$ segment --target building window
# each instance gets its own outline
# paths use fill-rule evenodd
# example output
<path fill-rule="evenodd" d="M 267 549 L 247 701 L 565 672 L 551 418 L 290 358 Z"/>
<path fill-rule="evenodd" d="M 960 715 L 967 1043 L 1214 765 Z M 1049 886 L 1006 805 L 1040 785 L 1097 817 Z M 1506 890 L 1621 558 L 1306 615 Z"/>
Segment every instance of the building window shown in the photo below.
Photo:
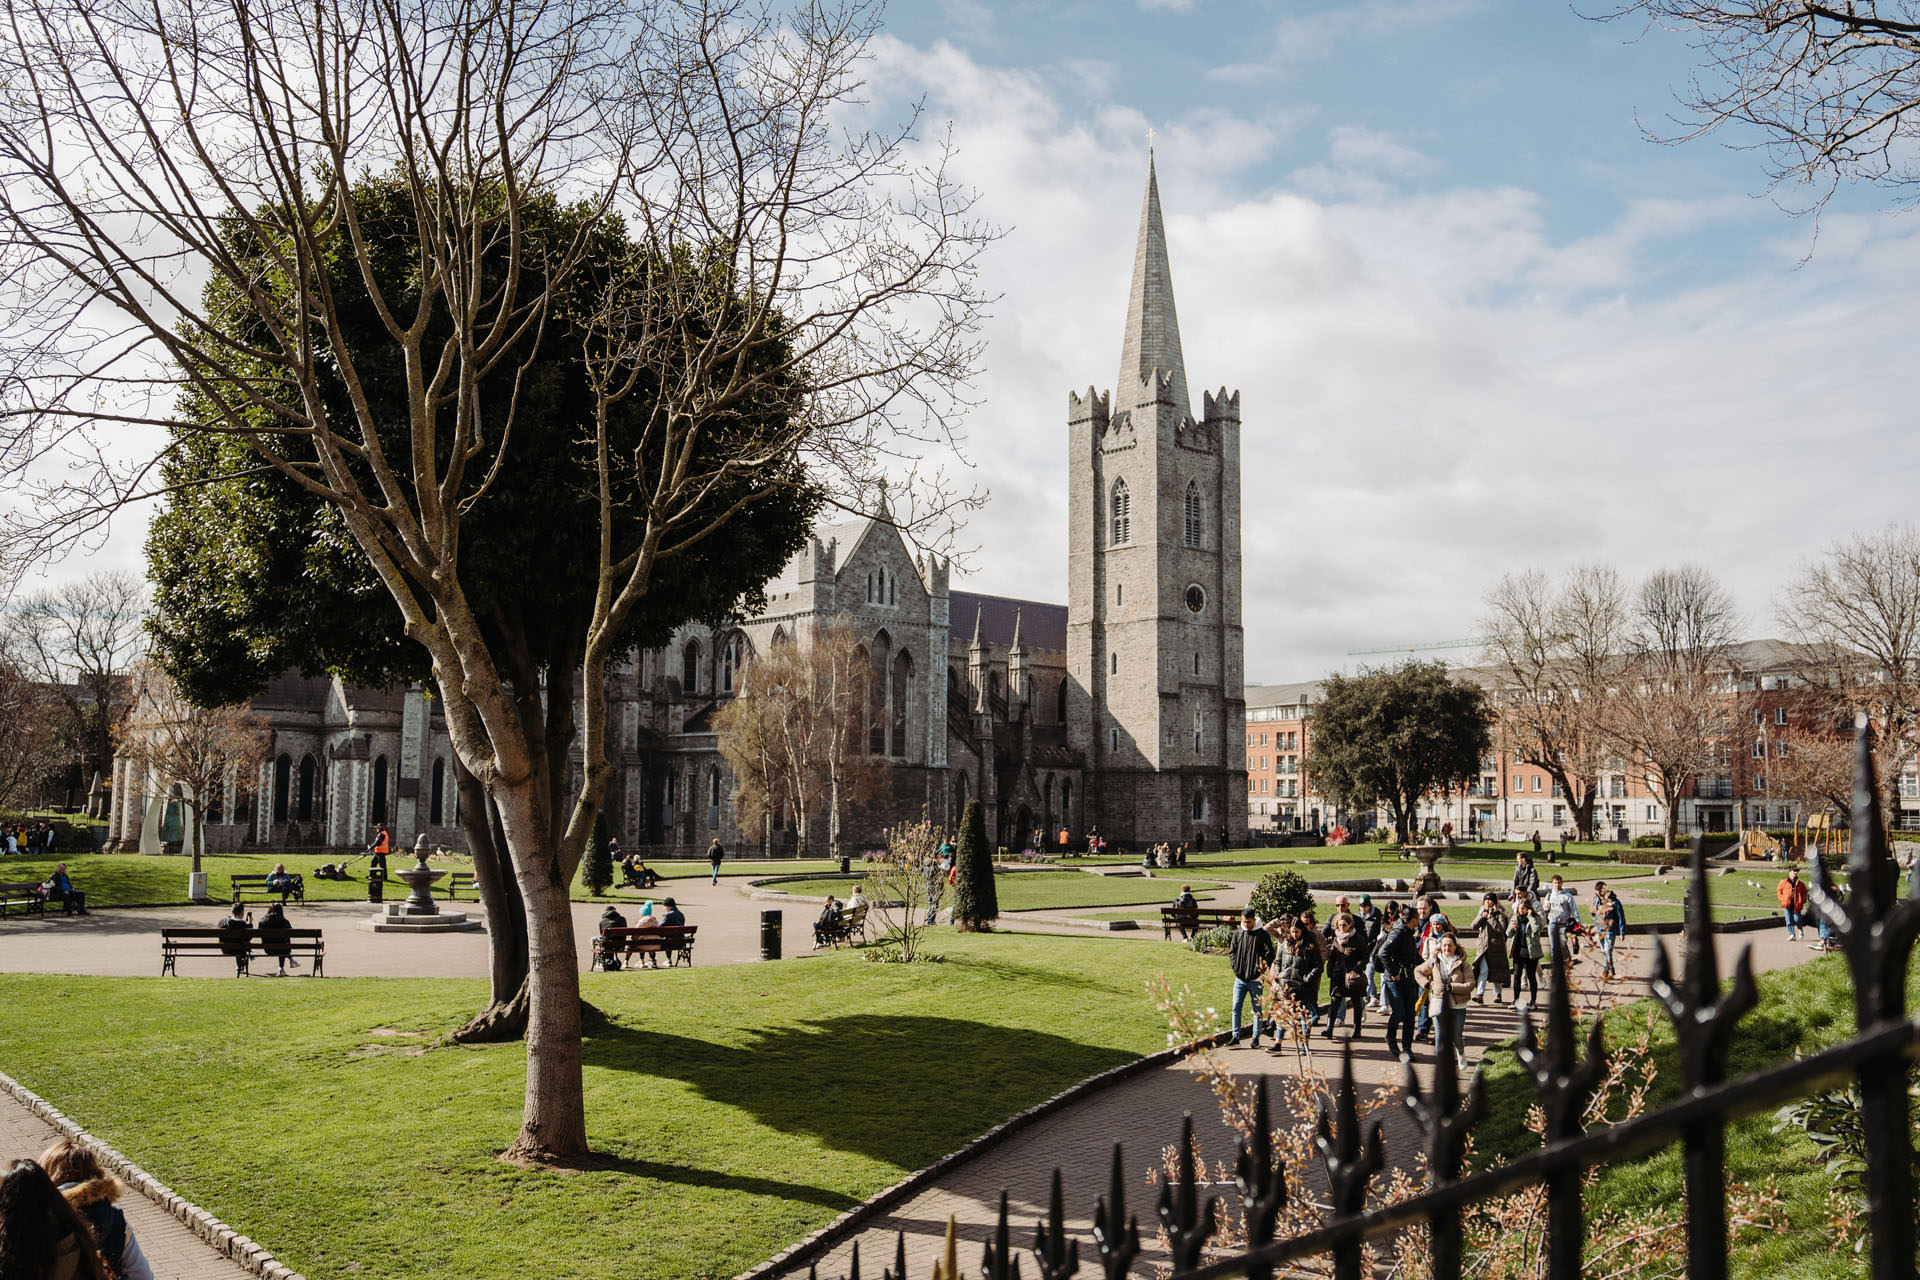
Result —
<path fill-rule="evenodd" d="M 734 689 L 744 650 L 744 639 L 737 631 L 724 641 L 721 651 L 720 690 L 731 693 Z"/>
<path fill-rule="evenodd" d="M 1057 722 L 1064 725 L 1067 720 L 1067 702 L 1068 688 L 1067 681 L 1063 678 L 1058 684 L 1056 694 L 1056 714 Z"/>
<path fill-rule="evenodd" d="M 1524 779 L 1519 776 L 1513 776 L 1511 780 L 1511 789 L 1514 794 L 1522 794 L 1524 791 Z"/>
<path fill-rule="evenodd" d="M 1208 811 L 1207 795 L 1204 791 L 1194 793 L 1191 810 L 1192 818 L 1195 822 L 1203 822 L 1207 819 Z"/>
<path fill-rule="evenodd" d="M 434 825 L 443 825 L 444 818 L 445 760 L 436 758 L 432 769 L 429 815 L 429 824 Z"/>
<path fill-rule="evenodd" d="M 1111 499 L 1110 545 L 1118 546 L 1127 544 L 1130 539 L 1130 497 L 1124 480 L 1116 480 L 1112 486 Z"/>
<path fill-rule="evenodd" d="M 1116 652 L 1110 655 L 1110 674 L 1117 674 L 1118 670 L 1118 657 Z"/>
<path fill-rule="evenodd" d="M 909 710 L 912 704 L 914 667 L 911 655 L 903 648 L 897 655 L 893 663 L 890 693 L 892 702 L 891 735 L 891 756 L 903 758 L 908 755 Z"/>
<path fill-rule="evenodd" d="M 371 809 L 370 817 L 374 823 L 387 823 L 388 779 L 389 770 L 387 758 L 383 755 L 376 758 L 374 764 Z"/>
<path fill-rule="evenodd" d="M 1564 805 L 1553 805 L 1552 824 L 1557 827 L 1564 826 L 1566 822 Z"/>
<path fill-rule="evenodd" d="M 1762 760 L 1766 759 L 1767 753 L 1767 747 L 1764 738 L 1756 741 L 1752 744 L 1751 751 L 1751 758 L 1755 760 Z"/>
<path fill-rule="evenodd" d="M 1531 791 L 1537 794 L 1542 791 L 1542 778 L 1538 775 L 1534 775 L 1531 780 Z"/>
<path fill-rule="evenodd" d="M 1783 705 L 1775 708 L 1774 713 L 1774 724 L 1780 727 L 1784 727 L 1788 724 L 1787 708 Z"/>
<path fill-rule="evenodd" d="M 1192 656 L 1192 671 L 1195 676 L 1200 675 L 1200 656 L 1196 651 Z"/>
<path fill-rule="evenodd" d="M 1116 584 L 1115 591 L 1115 602 L 1116 608 L 1124 603 L 1124 584 Z"/>
<path fill-rule="evenodd" d="M 1196 710 L 1193 717 L 1193 747 L 1196 752 L 1201 750 L 1204 731 L 1204 711 Z"/>
<path fill-rule="evenodd" d="M 289 755 L 281 754 L 274 763 L 272 813 L 274 822 L 285 822 L 289 815 L 289 795 L 291 788 L 292 763 Z"/>
<path fill-rule="evenodd" d="M 696 641 L 689 641 L 683 650 L 682 661 L 683 666 L 682 673 L 683 692 L 690 695 L 697 692 L 700 661 L 700 644 Z"/>
<path fill-rule="evenodd" d="M 313 816 L 316 785 L 316 762 L 311 754 L 303 757 L 299 768 L 297 817 L 301 822 L 311 821 Z"/>
<path fill-rule="evenodd" d="M 1118 751 L 1118 732 L 1117 728 L 1110 728 L 1110 750 Z"/>
<path fill-rule="evenodd" d="M 1197 483 L 1191 481 L 1187 488 L 1185 498 L 1185 519 L 1184 528 L 1186 545 L 1190 547 L 1202 547 L 1202 502 Z"/>

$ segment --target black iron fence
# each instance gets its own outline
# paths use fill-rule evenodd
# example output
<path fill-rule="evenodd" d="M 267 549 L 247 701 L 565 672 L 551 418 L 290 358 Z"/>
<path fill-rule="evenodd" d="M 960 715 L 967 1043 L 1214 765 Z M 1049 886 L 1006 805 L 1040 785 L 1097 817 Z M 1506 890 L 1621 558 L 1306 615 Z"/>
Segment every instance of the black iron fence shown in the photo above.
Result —
<path fill-rule="evenodd" d="M 1463 1269 L 1464 1214 L 1470 1207 L 1524 1188 L 1545 1187 L 1546 1275 L 1553 1280 L 1579 1280 L 1585 1243 L 1581 1179 L 1591 1167 L 1678 1146 L 1683 1150 L 1687 1270 L 1695 1280 L 1724 1280 L 1729 1270 L 1724 1136 L 1730 1120 L 1851 1081 L 1858 1089 L 1867 1143 L 1864 1175 L 1873 1280 L 1911 1280 L 1915 1276 L 1916 1214 L 1909 1094 L 1911 1064 L 1920 1054 L 1920 1025 L 1905 1014 L 1906 971 L 1920 928 L 1920 863 L 1905 897 L 1883 832 L 1865 727 L 1859 733 L 1848 888 L 1840 892 L 1816 858 L 1806 864 L 1813 916 L 1827 925 L 1843 949 L 1852 979 L 1857 1034 L 1843 1044 L 1733 1080 L 1725 1076 L 1733 1029 L 1758 999 L 1748 956 L 1743 952 L 1724 991 L 1713 942 L 1706 856 L 1699 838 L 1693 842 L 1682 974 L 1674 976 L 1664 944 L 1654 941 L 1653 995 L 1673 1024 L 1683 1088 L 1668 1104 L 1619 1122 L 1585 1129 L 1586 1105 L 1608 1070 L 1607 1050 L 1598 1017 L 1579 1043 L 1564 963 L 1554 963 L 1542 1042 L 1527 1012 L 1516 1051 L 1545 1118 L 1544 1144 L 1537 1152 L 1463 1177 L 1468 1136 L 1485 1108 L 1478 1071 L 1463 1093 L 1450 1046 L 1441 1044 L 1430 1089 L 1422 1090 L 1409 1066 L 1404 1101 L 1424 1139 L 1429 1178 L 1425 1190 L 1390 1205 L 1366 1209 L 1368 1190 L 1385 1165 L 1379 1124 L 1362 1125 L 1349 1051 L 1333 1104 L 1319 1114 L 1316 1144 L 1330 1193 L 1330 1211 L 1313 1230 L 1279 1239 L 1276 1225 L 1289 1197 L 1288 1171 L 1272 1150 L 1264 1084 L 1258 1089 L 1256 1122 L 1240 1149 L 1235 1182 L 1245 1244 L 1210 1260 L 1206 1249 L 1221 1220 L 1218 1198 L 1201 1196 L 1190 1118 L 1183 1133 L 1175 1176 L 1161 1187 L 1157 1216 L 1169 1246 L 1175 1280 L 1269 1279 L 1304 1259 L 1328 1261 L 1337 1280 L 1360 1280 L 1368 1241 L 1423 1228 L 1437 1280 L 1457 1280 Z M 1089 1261 L 1106 1280 L 1122 1280 L 1141 1253 L 1138 1221 L 1125 1210 L 1127 1181 L 1116 1145 L 1111 1186 L 1095 1213 Z M 1037 1228 L 1031 1255 L 1041 1280 L 1067 1280 L 1081 1269 L 1079 1242 L 1066 1231 L 1056 1173 L 1051 1213 Z M 1018 1280 L 1021 1260 L 1012 1249 L 1004 1195 L 1000 1223 L 981 1264 L 984 1280 Z M 906 1280 L 904 1237 L 887 1280 Z"/>

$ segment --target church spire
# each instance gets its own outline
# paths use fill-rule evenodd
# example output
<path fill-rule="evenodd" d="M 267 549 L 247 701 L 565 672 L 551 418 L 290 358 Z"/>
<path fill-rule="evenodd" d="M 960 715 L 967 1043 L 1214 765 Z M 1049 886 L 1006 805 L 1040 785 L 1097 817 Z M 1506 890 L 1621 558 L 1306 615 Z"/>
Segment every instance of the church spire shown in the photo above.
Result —
<path fill-rule="evenodd" d="M 1120 376 L 1116 391 L 1116 409 L 1133 404 L 1135 386 L 1155 369 L 1171 375 L 1173 404 L 1181 412 L 1189 411 L 1188 393 L 1155 167 L 1150 149 L 1148 177 L 1140 223 L 1123 342 Z"/>

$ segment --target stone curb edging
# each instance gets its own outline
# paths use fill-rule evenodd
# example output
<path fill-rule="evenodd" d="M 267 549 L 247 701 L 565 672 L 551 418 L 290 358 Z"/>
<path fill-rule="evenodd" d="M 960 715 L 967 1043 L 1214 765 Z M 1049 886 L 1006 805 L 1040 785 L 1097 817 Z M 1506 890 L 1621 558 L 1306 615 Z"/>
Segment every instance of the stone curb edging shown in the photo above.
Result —
<path fill-rule="evenodd" d="M 267 1249 L 239 1233 L 190 1201 L 184 1199 L 117 1150 L 89 1134 L 86 1130 L 11 1076 L 0 1071 L 0 1088 L 68 1139 L 86 1144 L 114 1176 L 138 1191 L 181 1222 L 212 1249 L 263 1280 L 305 1280 L 301 1275 L 277 1261 Z"/>
<path fill-rule="evenodd" d="M 1006 1120 L 956 1150 L 858 1204 L 806 1238 L 759 1265 L 739 1274 L 734 1280 L 771 1280 L 805 1266 L 953 1169 L 987 1153 L 1040 1120 L 1109 1087 L 1199 1052 L 1228 1042 L 1232 1032 L 1223 1032 L 1202 1040 L 1150 1054 L 1088 1078 Z"/>

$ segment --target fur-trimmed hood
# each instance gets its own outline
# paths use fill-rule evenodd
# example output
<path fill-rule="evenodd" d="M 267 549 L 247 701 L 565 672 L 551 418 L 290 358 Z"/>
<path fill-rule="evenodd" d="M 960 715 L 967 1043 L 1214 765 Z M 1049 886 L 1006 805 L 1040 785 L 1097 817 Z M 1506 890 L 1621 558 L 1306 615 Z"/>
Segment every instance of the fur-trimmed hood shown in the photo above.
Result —
<path fill-rule="evenodd" d="M 111 1204 L 119 1198 L 123 1188 L 118 1180 L 109 1175 L 79 1183 L 62 1184 L 61 1192 L 75 1209 L 84 1211 L 88 1206 L 95 1204 Z"/>

